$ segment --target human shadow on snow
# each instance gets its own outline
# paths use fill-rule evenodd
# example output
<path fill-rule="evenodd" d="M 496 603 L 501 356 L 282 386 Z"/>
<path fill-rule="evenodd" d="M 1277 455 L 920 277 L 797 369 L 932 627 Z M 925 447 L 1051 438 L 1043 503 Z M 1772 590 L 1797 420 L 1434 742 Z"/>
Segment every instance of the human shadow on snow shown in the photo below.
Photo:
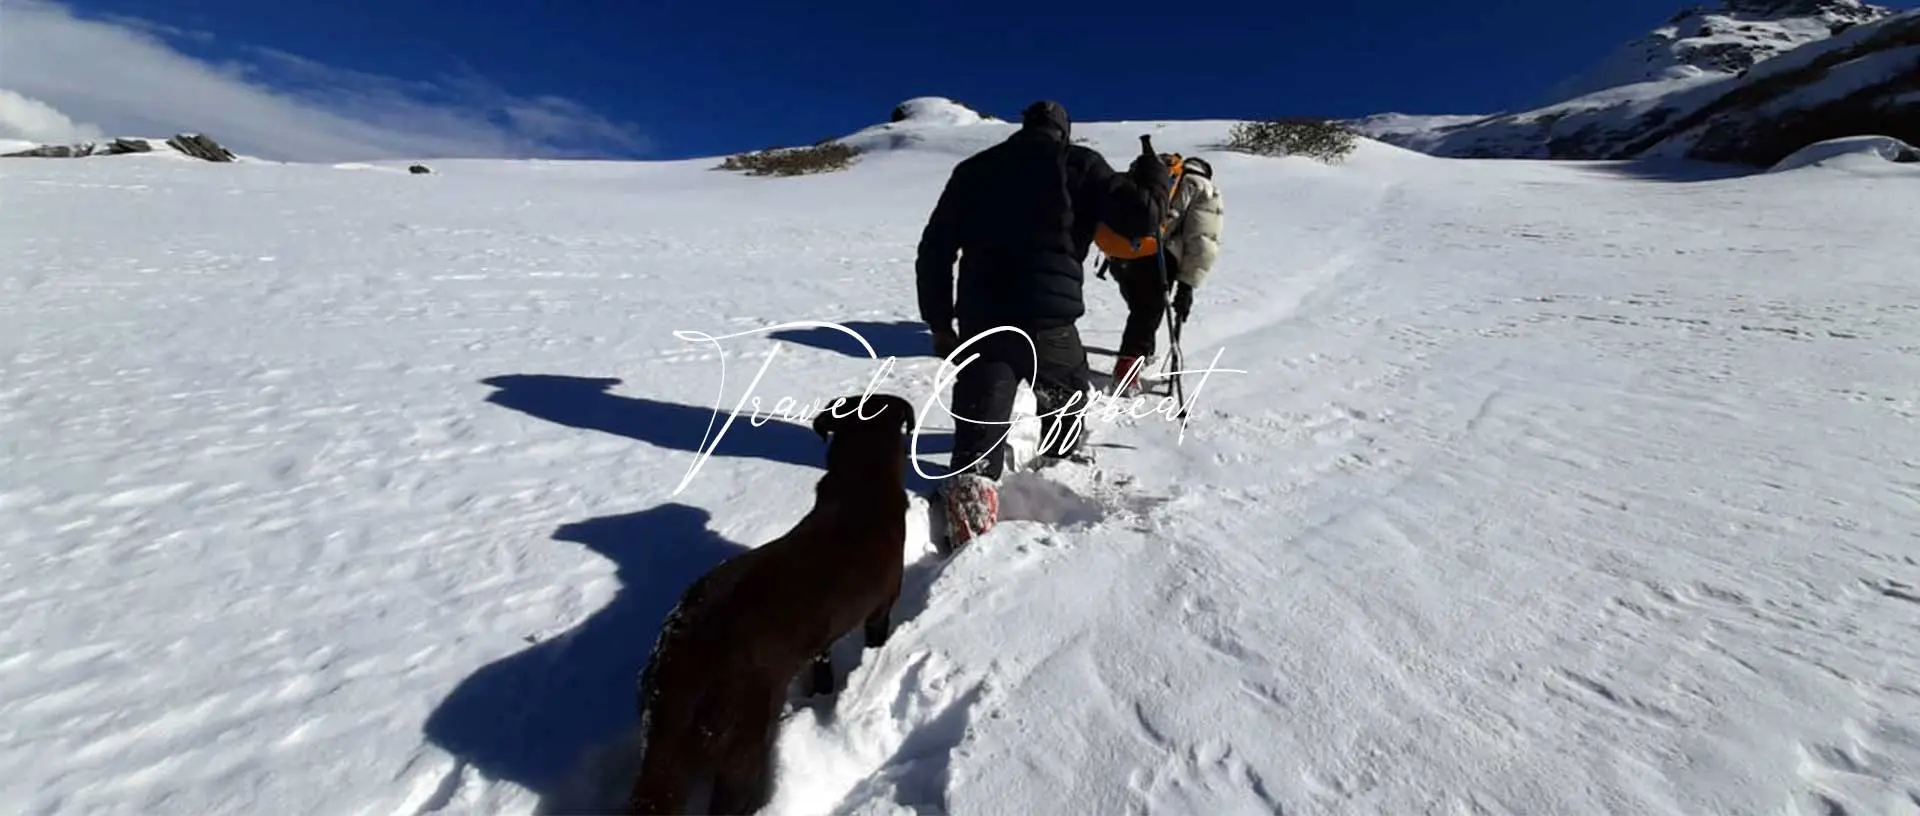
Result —
<path fill-rule="evenodd" d="M 726 423 L 733 406 L 722 406 L 722 410 L 608 393 L 620 379 L 537 374 L 515 374 L 491 377 L 481 382 L 498 390 L 486 398 L 488 402 L 566 426 L 615 434 L 660 447 L 698 454 L 707 448 Z M 746 457 L 825 470 L 825 445 L 809 426 L 773 416 L 756 426 L 750 413 L 743 409 L 710 452 L 713 457 Z M 916 452 L 921 456 L 951 452 L 951 432 L 921 434 Z M 918 491 L 931 489 L 932 483 L 908 468 L 909 487 Z M 939 472 L 923 463 L 923 470 Z"/>
<path fill-rule="evenodd" d="M 605 758 L 609 750 L 636 752 L 631 732 L 637 723 L 636 684 L 663 620 L 687 586 L 721 562 L 748 549 L 709 530 L 710 515 L 705 509 L 669 502 L 647 510 L 563 525 L 552 538 L 578 544 L 614 562 L 621 587 L 611 602 L 573 629 L 484 667 L 463 681 L 430 715 L 423 729 L 428 739 L 485 776 L 523 786 L 543 799 L 543 811 L 595 810 L 618 801 L 621 774 L 609 768 L 582 770 L 583 766 L 630 764 L 632 757 Z M 582 778 L 600 791 L 581 791 Z"/>
<path fill-rule="evenodd" d="M 925 324 L 916 320 L 901 320 L 891 322 L 857 321 L 838 324 L 859 334 L 873 349 L 874 359 L 933 357 L 933 338 Z M 857 358 L 869 358 L 868 352 L 855 338 L 839 330 L 827 327 L 785 329 L 770 333 L 769 337 Z"/>

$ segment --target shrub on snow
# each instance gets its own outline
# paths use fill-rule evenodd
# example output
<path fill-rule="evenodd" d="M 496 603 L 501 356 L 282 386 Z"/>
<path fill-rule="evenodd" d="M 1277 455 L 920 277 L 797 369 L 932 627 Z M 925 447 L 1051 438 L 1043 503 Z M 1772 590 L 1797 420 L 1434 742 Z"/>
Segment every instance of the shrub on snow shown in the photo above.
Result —
<path fill-rule="evenodd" d="M 1356 148 L 1359 136 L 1357 132 L 1338 122 L 1314 119 L 1278 119 L 1261 121 L 1239 122 L 1231 128 L 1225 149 L 1262 156 L 1303 156 L 1332 164 L 1341 161 Z"/>
<path fill-rule="evenodd" d="M 753 176 L 790 176 L 837 171 L 847 168 L 860 152 L 854 148 L 836 141 L 828 141 L 813 146 L 794 148 L 775 148 L 730 156 L 723 161 L 719 169 L 741 171 Z"/>

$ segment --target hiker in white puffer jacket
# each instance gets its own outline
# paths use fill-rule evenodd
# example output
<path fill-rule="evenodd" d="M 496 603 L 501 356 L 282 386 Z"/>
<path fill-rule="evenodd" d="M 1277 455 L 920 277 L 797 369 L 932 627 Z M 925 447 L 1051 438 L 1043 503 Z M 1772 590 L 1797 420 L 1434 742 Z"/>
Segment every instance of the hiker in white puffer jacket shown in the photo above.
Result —
<path fill-rule="evenodd" d="M 1116 386 L 1139 374 L 1153 357 L 1158 333 L 1171 295 L 1175 320 L 1184 325 L 1190 312 L 1194 292 L 1207 279 L 1218 257 L 1224 216 L 1224 203 L 1209 163 L 1198 157 L 1163 156 L 1176 173 L 1168 216 L 1163 232 L 1166 238 L 1165 256 L 1167 280 L 1162 284 L 1157 259 L 1151 251 L 1132 258 L 1108 257 L 1102 272 L 1111 272 L 1127 305 L 1128 313 L 1112 377 Z"/>

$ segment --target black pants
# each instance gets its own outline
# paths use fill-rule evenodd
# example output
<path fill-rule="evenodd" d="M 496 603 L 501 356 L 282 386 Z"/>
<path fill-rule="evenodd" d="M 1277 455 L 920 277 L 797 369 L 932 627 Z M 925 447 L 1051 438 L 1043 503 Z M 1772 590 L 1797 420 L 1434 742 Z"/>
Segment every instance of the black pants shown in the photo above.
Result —
<path fill-rule="evenodd" d="M 951 404 L 956 426 L 950 467 L 953 471 L 968 470 L 998 480 L 1003 476 L 1006 452 L 1003 442 L 1013 429 L 1009 422 L 1020 381 L 1032 383 L 1036 406 L 1042 417 L 1041 455 L 1064 456 L 1084 441 L 1083 415 L 1090 386 L 1089 362 L 1076 325 L 1070 325 L 1044 329 L 1020 328 L 1032 342 L 1031 349 L 1019 333 L 1003 330 L 979 340 L 954 357 L 955 364 L 965 364 L 955 379 Z M 996 326 L 969 326 L 963 322 L 959 328 L 962 343 Z"/>
<path fill-rule="evenodd" d="M 1117 354 L 1121 357 L 1147 357 L 1155 352 L 1157 335 L 1163 321 L 1175 270 L 1171 267 L 1172 257 L 1168 257 L 1169 267 L 1166 287 L 1161 285 L 1159 265 L 1153 256 L 1126 260 L 1116 259 L 1112 262 L 1111 275 L 1118 285 L 1127 308 L 1127 316 Z"/>

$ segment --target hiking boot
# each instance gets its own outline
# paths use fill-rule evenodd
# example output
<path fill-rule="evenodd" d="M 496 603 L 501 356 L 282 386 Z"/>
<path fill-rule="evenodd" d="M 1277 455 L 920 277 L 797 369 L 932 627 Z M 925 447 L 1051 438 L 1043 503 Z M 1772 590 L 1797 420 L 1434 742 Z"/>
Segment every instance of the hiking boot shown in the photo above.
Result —
<path fill-rule="evenodd" d="M 1113 387 L 1112 391 L 1115 395 L 1128 396 L 1138 392 L 1141 388 L 1139 378 L 1146 370 L 1149 364 L 1149 357 L 1119 356 L 1112 374 Z"/>
<path fill-rule="evenodd" d="M 996 482 L 986 477 L 972 472 L 951 476 L 940 491 L 945 508 L 952 549 L 958 550 L 974 538 L 987 532 L 998 522 L 998 499 Z"/>

